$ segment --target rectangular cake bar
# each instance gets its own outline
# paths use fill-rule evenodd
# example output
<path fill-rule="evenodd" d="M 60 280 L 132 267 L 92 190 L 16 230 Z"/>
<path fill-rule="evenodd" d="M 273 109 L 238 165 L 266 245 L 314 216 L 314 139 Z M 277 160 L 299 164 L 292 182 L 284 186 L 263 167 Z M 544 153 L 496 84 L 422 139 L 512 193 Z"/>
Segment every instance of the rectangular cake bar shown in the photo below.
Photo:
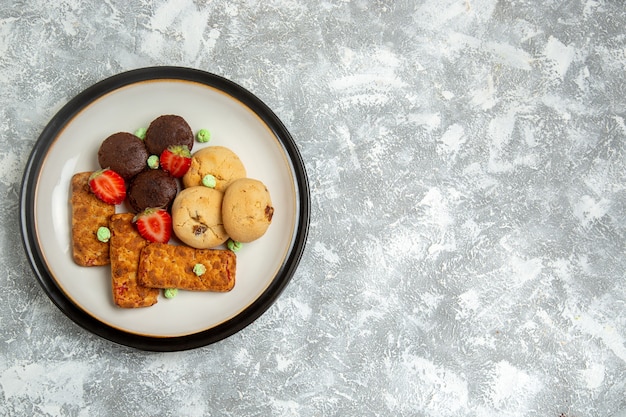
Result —
<path fill-rule="evenodd" d="M 140 283 L 145 286 L 164 289 L 171 288 L 194 291 L 207 291 L 224 292 L 229 291 L 235 286 L 236 256 L 231 250 L 203 249 L 196 249 L 185 246 L 157 243 L 153 243 L 143 248 L 139 265 L 138 278 Z M 194 267 L 198 264 L 204 265 L 205 272 L 199 276 L 194 272 Z"/>
<path fill-rule="evenodd" d="M 72 175 L 70 196 L 71 214 L 72 255 L 75 263 L 82 266 L 97 266 L 106 265 L 110 263 L 109 250 L 109 243 L 100 242 L 97 238 L 97 231 L 100 226 L 108 226 L 109 217 L 115 213 L 115 207 L 100 200 L 90 191 L 88 182 L 91 172 L 83 172 Z"/>
<path fill-rule="evenodd" d="M 111 231 L 110 246 L 111 271 L 113 300 L 116 305 L 123 308 L 130 308 L 147 307 L 157 303 L 159 293 L 158 289 L 143 286 L 138 282 L 137 277 L 141 251 L 151 243 L 142 238 L 132 223 L 134 215 L 130 212 L 111 215 L 109 226 Z"/>

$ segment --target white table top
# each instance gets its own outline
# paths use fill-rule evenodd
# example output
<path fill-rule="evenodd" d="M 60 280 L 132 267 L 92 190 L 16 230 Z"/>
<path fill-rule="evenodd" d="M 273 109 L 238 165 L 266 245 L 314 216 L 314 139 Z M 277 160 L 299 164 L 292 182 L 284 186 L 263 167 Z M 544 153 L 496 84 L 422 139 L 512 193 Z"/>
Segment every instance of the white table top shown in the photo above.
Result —
<path fill-rule="evenodd" d="M 157 1 L 49 2 L 26 0 L 0 8 L 0 215 L 0 404 L 0 415 L 136 416 L 532 416 L 555 417 L 626 416 L 626 67 L 625 8 L 617 1 L 441 0 L 397 1 Z M 27 158 L 43 128 L 65 102 L 94 83 L 122 71 L 154 65 L 173 65 L 197 68 L 229 78 L 253 92 L 273 109 L 294 137 L 307 167 L 311 192 L 311 226 L 300 267 L 276 303 L 249 327 L 218 343 L 183 352 L 153 353 L 118 345 L 81 329 L 52 303 L 38 283 L 20 243 L 19 194 Z"/>

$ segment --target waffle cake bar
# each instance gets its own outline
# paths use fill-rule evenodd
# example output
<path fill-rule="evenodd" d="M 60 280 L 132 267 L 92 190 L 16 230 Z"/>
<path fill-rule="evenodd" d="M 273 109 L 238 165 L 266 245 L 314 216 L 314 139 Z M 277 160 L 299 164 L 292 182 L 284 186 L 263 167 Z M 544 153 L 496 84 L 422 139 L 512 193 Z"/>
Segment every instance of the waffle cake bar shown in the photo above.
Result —
<path fill-rule="evenodd" d="M 235 286 L 236 256 L 231 250 L 201 249 L 195 249 L 187 246 L 156 243 L 151 243 L 142 250 L 139 266 L 138 281 L 145 286 L 155 288 L 174 288 L 192 291 L 202 291 L 225 292 L 229 291 Z M 194 267 L 199 264 L 203 266 L 204 272 L 200 274 L 194 273 Z"/>
<path fill-rule="evenodd" d="M 115 206 L 103 202 L 90 192 L 88 182 L 91 172 L 83 172 L 72 175 L 70 195 L 71 213 L 72 254 L 75 263 L 81 266 L 102 266 L 110 263 L 109 248 L 109 243 L 100 242 L 97 238 L 97 231 L 100 226 L 108 227 L 109 217 L 115 213 Z"/>
<path fill-rule="evenodd" d="M 160 290 L 140 285 L 137 279 L 137 273 L 142 249 L 151 244 L 141 237 L 132 223 L 134 215 L 129 212 L 111 215 L 109 226 L 111 231 L 110 248 L 111 271 L 113 300 L 116 305 L 123 308 L 130 308 L 147 307 L 156 304 Z"/>

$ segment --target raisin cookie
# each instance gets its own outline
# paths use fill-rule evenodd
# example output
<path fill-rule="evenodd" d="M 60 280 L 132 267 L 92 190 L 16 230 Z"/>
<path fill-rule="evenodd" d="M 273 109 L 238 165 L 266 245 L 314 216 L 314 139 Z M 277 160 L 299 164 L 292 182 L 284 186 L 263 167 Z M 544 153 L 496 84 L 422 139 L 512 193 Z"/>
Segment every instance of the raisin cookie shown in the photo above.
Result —
<path fill-rule="evenodd" d="M 174 233 L 182 242 L 194 248 L 201 249 L 213 248 L 225 242 L 229 238 L 223 226 L 221 210 L 223 198 L 223 193 L 218 190 L 202 186 L 195 186 L 182 190 L 176 197 L 172 205 L 172 220 Z"/>
<path fill-rule="evenodd" d="M 182 179 L 184 187 L 189 187 L 202 185 L 203 178 L 207 175 L 212 175 L 216 180 L 215 190 L 224 191 L 233 180 L 246 177 L 246 169 L 238 156 L 231 149 L 221 146 L 210 146 L 199 150 L 192 155 L 192 161 L 189 169 Z"/>
<path fill-rule="evenodd" d="M 271 223 L 274 212 L 274 208 L 272 204 L 270 194 L 266 186 L 259 180 L 248 178 L 242 178 L 232 182 L 225 191 L 222 206 L 222 216 L 224 228 L 226 232 L 233 240 L 244 243 L 253 241 L 264 235 Z"/>

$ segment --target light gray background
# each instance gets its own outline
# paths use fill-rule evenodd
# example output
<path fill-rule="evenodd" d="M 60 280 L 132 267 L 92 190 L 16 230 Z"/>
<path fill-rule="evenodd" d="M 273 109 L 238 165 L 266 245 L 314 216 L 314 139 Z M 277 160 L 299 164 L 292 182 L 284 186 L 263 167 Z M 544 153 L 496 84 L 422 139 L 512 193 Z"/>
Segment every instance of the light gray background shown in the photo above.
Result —
<path fill-rule="evenodd" d="M 408 1 L 182 0 L 130 1 L 4 1 L 0 10 L 0 251 L 0 414 L 4 416 L 60 415 L 77 416 L 530 416 L 555 417 L 626 416 L 626 262 L 625 258 L 626 148 L 626 9 L 622 0 L 426 0 Z M 192 351 L 166 354 L 141 352 L 102 340 L 77 327 L 52 304 L 37 283 L 19 241 L 19 195 L 21 178 L 30 150 L 47 122 L 69 99 L 91 84 L 122 71 L 151 65 L 178 65 L 203 69 L 229 78 L 254 92 L 276 112 L 294 136 L 305 160 L 311 185 L 312 215 L 310 234 L 300 268 L 279 300 L 257 322 L 222 342 Z"/>

